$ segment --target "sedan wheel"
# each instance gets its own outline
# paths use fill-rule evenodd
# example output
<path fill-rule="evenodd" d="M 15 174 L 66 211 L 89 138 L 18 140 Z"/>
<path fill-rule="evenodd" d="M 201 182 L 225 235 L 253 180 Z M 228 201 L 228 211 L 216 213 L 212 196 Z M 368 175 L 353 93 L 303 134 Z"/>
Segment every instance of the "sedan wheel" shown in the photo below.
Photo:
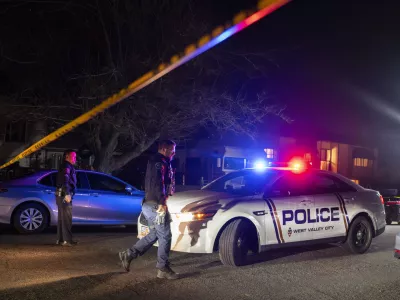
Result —
<path fill-rule="evenodd" d="M 25 204 L 18 208 L 14 215 L 13 222 L 14 226 L 18 232 L 27 234 L 34 233 L 38 233 L 43 231 L 47 227 L 48 223 L 48 214 L 46 209 L 43 205 L 36 203 L 29 203 Z"/>
<path fill-rule="evenodd" d="M 38 209 L 34 208 L 28 208 L 23 211 L 20 216 L 20 225 L 26 230 L 33 231 L 31 230 L 36 230 L 42 225 L 43 221 L 43 215 Z"/>

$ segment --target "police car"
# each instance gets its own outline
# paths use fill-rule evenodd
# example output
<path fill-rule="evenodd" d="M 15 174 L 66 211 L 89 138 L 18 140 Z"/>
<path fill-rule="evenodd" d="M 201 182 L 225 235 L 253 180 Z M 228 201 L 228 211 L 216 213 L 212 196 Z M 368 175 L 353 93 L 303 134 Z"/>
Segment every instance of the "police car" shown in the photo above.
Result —
<path fill-rule="evenodd" d="M 171 218 L 172 241 L 171 250 L 192 253 L 210 253 L 218 251 L 222 264 L 236 266 L 244 265 L 249 251 L 256 253 L 275 248 L 288 247 L 314 243 L 342 243 L 353 253 L 364 253 L 369 249 L 372 239 L 384 232 L 386 223 L 383 199 L 379 192 L 361 187 L 345 177 L 331 172 L 312 169 L 296 166 L 246 169 L 224 175 L 198 190 L 177 193 L 168 199 L 168 207 Z M 145 218 L 141 215 L 138 222 L 139 238 L 145 236 L 149 229 Z"/>

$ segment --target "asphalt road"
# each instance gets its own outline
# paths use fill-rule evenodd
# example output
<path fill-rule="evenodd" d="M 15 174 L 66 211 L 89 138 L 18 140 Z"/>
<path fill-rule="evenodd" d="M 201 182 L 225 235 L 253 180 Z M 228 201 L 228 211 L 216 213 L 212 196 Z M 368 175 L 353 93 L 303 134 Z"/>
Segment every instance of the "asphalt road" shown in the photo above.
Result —
<path fill-rule="evenodd" d="M 219 261 L 218 254 L 208 255 L 200 255 L 172 252 L 171 259 L 172 267 L 184 276 L 181 280 L 169 281 L 155 278 L 155 270 L 156 248 L 151 249 L 147 254 L 134 261 L 130 273 L 124 272 L 119 264 L 117 252 L 126 248 L 136 241 L 136 234 L 131 230 L 120 228 L 74 228 L 75 236 L 80 242 L 79 246 L 68 248 L 54 245 L 55 237 L 54 229 L 42 234 L 33 236 L 23 236 L 16 234 L 7 228 L 0 228 L 0 299 L 86 299 L 231 299 L 319 299 L 400 299 L 400 261 L 393 258 L 393 250 L 395 234 L 400 231 L 400 225 L 386 226 L 386 232 L 374 240 L 369 252 L 363 255 L 350 255 L 342 248 L 335 245 L 329 245 L 272 251 L 252 258 L 252 264 L 241 268 L 224 267 Z"/>

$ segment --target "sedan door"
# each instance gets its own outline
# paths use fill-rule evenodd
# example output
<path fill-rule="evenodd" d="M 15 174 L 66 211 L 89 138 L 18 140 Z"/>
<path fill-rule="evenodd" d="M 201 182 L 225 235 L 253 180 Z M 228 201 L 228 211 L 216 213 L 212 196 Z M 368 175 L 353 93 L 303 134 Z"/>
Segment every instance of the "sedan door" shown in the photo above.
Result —
<path fill-rule="evenodd" d="M 135 224 L 141 211 L 141 204 L 143 197 L 143 193 L 137 190 L 126 183 L 108 175 L 92 172 L 86 172 L 91 190 L 91 194 L 89 202 L 90 210 L 89 222 L 95 224 Z"/>
<path fill-rule="evenodd" d="M 89 211 L 89 204 L 90 192 L 85 174 L 81 171 L 77 171 L 77 188 L 76 193 L 73 199 L 72 218 L 73 224 L 81 224 L 86 222 Z M 38 186 L 41 191 L 46 202 L 50 204 L 56 217 L 58 218 L 58 208 L 56 204 L 55 193 L 56 189 L 57 173 L 56 171 L 51 173 L 41 178 L 38 182 Z"/>

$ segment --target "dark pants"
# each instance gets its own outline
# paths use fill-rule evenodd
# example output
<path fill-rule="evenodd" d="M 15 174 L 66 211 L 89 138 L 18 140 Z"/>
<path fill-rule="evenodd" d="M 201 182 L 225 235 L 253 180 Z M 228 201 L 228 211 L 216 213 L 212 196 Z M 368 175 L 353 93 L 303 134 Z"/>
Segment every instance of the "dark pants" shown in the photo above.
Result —
<path fill-rule="evenodd" d="M 72 203 L 63 203 L 63 198 L 61 198 L 57 197 L 56 200 L 58 208 L 58 216 L 57 233 L 57 237 L 58 241 L 62 242 L 64 241 L 68 242 L 72 242 Z"/>
<path fill-rule="evenodd" d="M 158 241 L 158 258 L 156 268 L 161 269 L 169 265 L 169 256 L 171 245 L 171 239 L 172 237 L 169 217 L 166 217 L 166 221 L 161 225 L 155 224 L 157 206 L 155 205 L 144 204 L 142 208 L 142 212 L 146 219 L 148 223 L 150 230 L 148 235 L 141 239 L 130 249 L 130 253 L 132 257 L 137 257 L 138 255 L 142 255 L 149 249 Z"/>

